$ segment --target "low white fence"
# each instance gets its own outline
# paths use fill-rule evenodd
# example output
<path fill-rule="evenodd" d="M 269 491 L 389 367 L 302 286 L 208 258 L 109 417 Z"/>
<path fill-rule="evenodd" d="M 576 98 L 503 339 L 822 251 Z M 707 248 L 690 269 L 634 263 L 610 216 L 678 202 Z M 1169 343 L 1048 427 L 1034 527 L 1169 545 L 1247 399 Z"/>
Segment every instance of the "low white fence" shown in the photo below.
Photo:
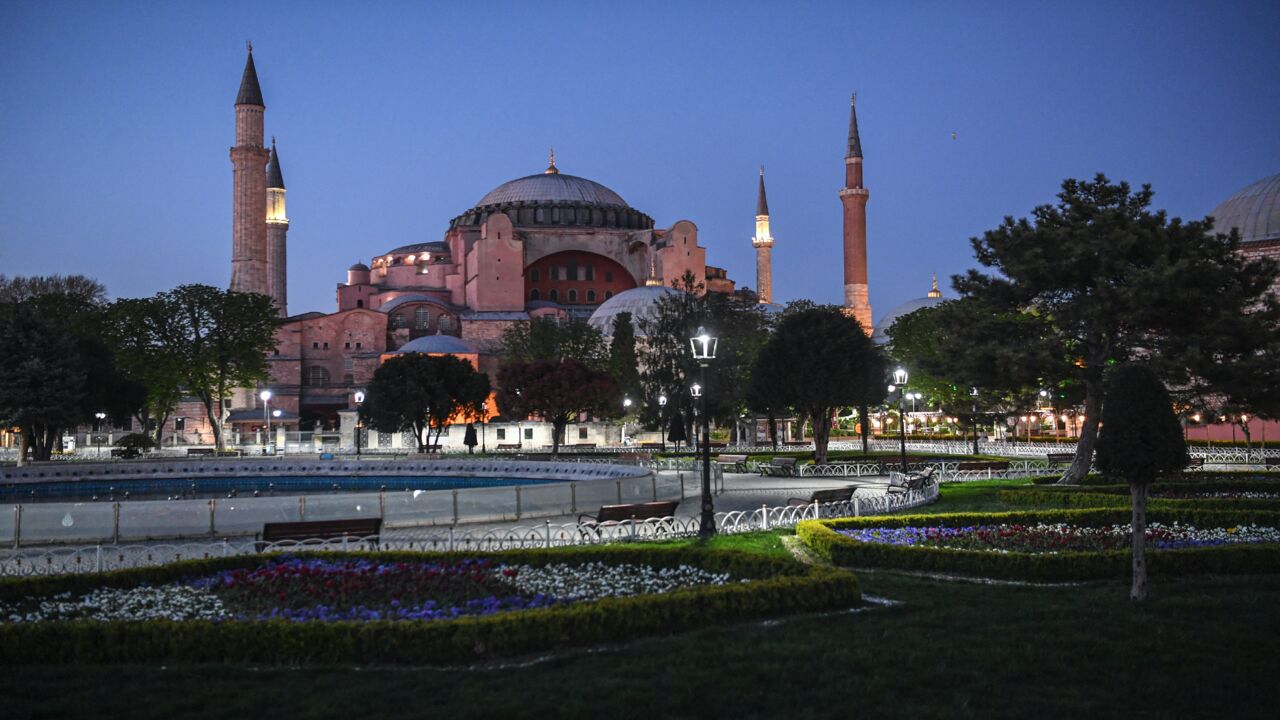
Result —
<path fill-rule="evenodd" d="M 261 552 L 398 550 L 473 551 L 588 545 L 616 542 L 672 539 L 697 535 L 700 521 L 694 516 L 599 524 L 590 522 L 553 525 L 548 520 L 537 526 L 462 531 L 454 527 L 433 531 L 402 532 L 380 538 L 331 540 L 323 542 L 277 542 L 262 547 Z M 181 560 L 249 555 L 260 551 L 255 542 L 224 540 L 213 542 L 195 542 L 178 544 L 104 545 L 0 551 L 0 576 L 26 576 L 97 572 L 126 568 L 160 565 Z M 935 502 L 940 491 L 934 482 L 920 491 L 856 498 L 848 502 L 778 506 L 763 505 L 757 510 L 716 513 L 717 532 L 728 534 L 752 532 L 793 526 L 808 519 L 886 514 Z"/>

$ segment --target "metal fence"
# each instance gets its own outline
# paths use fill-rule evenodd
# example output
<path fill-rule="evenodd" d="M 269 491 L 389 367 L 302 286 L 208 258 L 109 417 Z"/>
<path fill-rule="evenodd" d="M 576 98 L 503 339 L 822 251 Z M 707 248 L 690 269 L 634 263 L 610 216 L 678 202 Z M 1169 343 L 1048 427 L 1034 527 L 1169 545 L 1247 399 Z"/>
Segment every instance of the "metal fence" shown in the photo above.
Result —
<path fill-rule="evenodd" d="M 26 576 L 100 572 L 119 569 L 160 565 L 181 560 L 249 555 L 259 552 L 409 550 L 446 551 L 485 551 L 525 548 L 562 547 L 633 541 L 664 540 L 696 535 L 699 529 L 698 517 L 670 517 L 658 519 L 599 524 L 594 522 L 553 525 L 549 520 L 534 526 L 473 530 L 461 530 L 455 527 L 399 533 L 377 538 L 346 538 L 321 542 L 285 541 L 258 547 L 256 543 L 230 540 L 161 544 L 103 545 L 0 551 L 0 576 Z M 930 504 L 938 498 L 938 485 L 933 483 L 918 491 L 867 497 L 855 497 L 849 502 L 777 506 L 762 505 L 758 510 L 716 513 L 718 531 L 727 535 L 795 526 L 800 521 L 810 519 L 884 514 Z"/>

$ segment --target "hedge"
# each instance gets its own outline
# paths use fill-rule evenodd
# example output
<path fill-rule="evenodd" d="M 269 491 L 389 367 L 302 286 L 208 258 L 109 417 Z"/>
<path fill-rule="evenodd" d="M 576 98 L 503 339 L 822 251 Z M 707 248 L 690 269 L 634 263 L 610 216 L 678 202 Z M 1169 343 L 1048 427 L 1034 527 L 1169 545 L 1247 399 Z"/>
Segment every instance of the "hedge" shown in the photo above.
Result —
<path fill-rule="evenodd" d="M 997 493 L 998 500 L 1011 504 L 1034 505 L 1059 505 L 1067 507 L 1131 507 L 1131 497 L 1127 486 L 1062 487 L 1002 490 Z M 1263 510 L 1280 511 L 1280 499 L 1254 498 L 1167 498 L 1149 497 L 1148 504 L 1149 509 L 1167 509 L 1172 510 L 1196 508 L 1206 510 Z M 1192 492 L 1228 491 L 1238 489 L 1207 484 L 1205 488 L 1193 490 L 1187 484 L 1154 484 L 1151 490 L 1156 491 L 1170 490 Z M 1280 488 L 1267 488 L 1271 490 L 1280 491 Z"/>
<path fill-rule="evenodd" d="M 1088 526 L 1129 523 L 1129 509 L 1096 509 L 869 517 L 801 522 L 795 530 L 802 541 L 820 556 L 839 566 L 859 568 L 886 568 L 1032 581 L 1070 581 L 1125 578 L 1130 570 L 1130 552 L 1126 550 L 1048 554 L 991 552 L 858 542 L 835 531 L 850 528 L 923 526 L 960 527 L 983 524 L 1065 523 Z M 1149 570 L 1156 575 L 1229 574 L 1275 573 L 1280 566 L 1280 544 L 1242 545 L 1148 551 Z M 1265 510 L 1237 510 L 1169 509 L 1152 507 L 1147 517 L 1150 522 L 1191 524 L 1200 527 L 1227 527 L 1243 524 L 1280 526 L 1280 512 Z"/>
<path fill-rule="evenodd" d="M 1273 471 L 1191 471 L 1163 478 L 1160 484 L 1176 484 L 1180 490 L 1183 484 L 1194 484 L 1218 482 L 1233 482 L 1250 484 L 1239 489 L 1257 489 L 1252 483 L 1280 482 L 1280 475 Z M 1077 485 L 1065 485 L 1061 487 L 1099 486 L 1124 485 L 1124 481 L 1113 476 L 1107 476 L 1097 473 L 1090 473 Z M 1055 485 L 1061 477 L 1061 474 L 1032 477 L 1031 483 L 1038 485 Z"/>
<path fill-rule="evenodd" d="M 761 557 L 734 551 L 713 551 L 690 548 L 638 548 L 634 547 L 464 554 L 507 562 L 542 564 L 553 562 L 636 562 L 654 565 L 695 564 L 708 570 L 733 572 L 753 582 L 691 588 L 668 593 L 576 603 L 540 609 L 433 621 L 322 622 L 236 621 L 56 622 L 0 625 L 0 664 L 227 662 L 298 665 L 303 664 L 456 664 L 549 650 L 554 648 L 609 643 L 788 614 L 846 608 L 860 603 L 861 594 L 855 576 L 837 568 L 805 566 L 786 559 Z M 8 596 L 25 589 L 25 594 L 78 590 L 93 586 L 166 582 L 234 567 L 256 566 L 268 559 L 258 557 L 186 563 L 92 576 L 101 582 L 85 584 L 83 576 L 35 579 L 4 584 Z M 398 552 L 350 554 L 346 557 L 391 561 L 457 560 L 461 555 Z M 343 557 L 336 553 L 324 553 L 323 558 Z"/>

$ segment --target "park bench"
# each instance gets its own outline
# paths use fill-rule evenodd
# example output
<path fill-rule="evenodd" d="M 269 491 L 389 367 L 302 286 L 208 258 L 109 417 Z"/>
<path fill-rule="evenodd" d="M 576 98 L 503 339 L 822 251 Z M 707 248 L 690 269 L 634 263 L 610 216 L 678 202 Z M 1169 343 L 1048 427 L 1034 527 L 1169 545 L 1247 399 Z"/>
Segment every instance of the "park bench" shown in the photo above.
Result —
<path fill-rule="evenodd" d="M 1069 464 L 1074 461 L 1075 453 L 1046 453 L 1046 462 L 1051 466 L 1061 464 Z"/>
<path fill-rule="evenodd" d="M 1280 456 L 1269 456 L 1264 458 L 1264 467 L 1268 469 L 1276 468 L 1280 468 Z"/>
<path fill-rule="evenodd" d="M 775 457 L 767 464 L 759 466 L 761 476 L 782 477 L 790 477 L 795 476 L 796 472 L 797 459 L 793 457 Z"/>
<path fill-rule="evenodd" d="M 268 544 L 283 541 L 295 541 L 302 543 L 320 542 L 336 539 L 362 540 L 368 542 L 372 550 L 376 548 L 379 541 L 382 522 L 382 518 L 357 518 L 333 520 L 264 523 L 263 529 L 255 538 L 257 551 L 261 553 Z"/>
<path fill-rule="evenodd" d="M 903 475 L 898 478 L 891 478 L 890 482 L 887 488 L 887 492 L 892 493 L 904 493 L 910 491 L 914 491 L 923 490 L 926 485 L 936 472 L 936 468 L 931 466 L 920 472 Z"/>
<path fill-rule="evenodd" d="M 1203 469 L 1205 462 L 1205 457 L 1189 457 L 1187 467 L 1189 469 Z M 1280 460 L 1280 458 L 1276 458 L 1276 460 Z"/>
<path fill-rule="evenodd" d="M 673 500 L 642 503 L 626 504 L 604 505 L 594 515 L 585 513 L 579 515 L 578 520 L 580 524 L 587 522 L 598 524 L 672 517 L 680 501 Z"/>
<path fill-rule="evenodd" d="M 598 445 L 595 443 L 578 443 L 572 446 L 572 447 L 576 449 L 595 449 Z"/>
<path fill-rule="evenodd" d="M 746 472 L 747 455 L 743 454 L 719 454 L 712 461 L 721 466 L 724 471 L 741 472 Z"/>
<path fill-rule="evenodd" d="M 847 487 L 815 490 L 807 500 L 802 498 L 790 498 L 787 502 L 788 506 L 810 505 L 816 503 L 821 504 L 851 501 L 854 494 L 857 490 L 857 486 L 845 486 Z"/>
<path fill-rule="evenodd" d="M 500 451 L 505 450 L 517 450 L 521 448 L 521 445 L 517 444 L 498 444 L 496 449 Z"/>
<path fill-rule="evenodd" d="M 198 447 L 194 448 L 187 448 L 186 453 L 187 457 L 206 456 L 212 456 L 215 452 L 215 448 Z"/>
<path fill-rule="evenodd" d="M 662 450 L 664 446 L 662 443 L 648 442 L 644 442 L 639 445 L 640 449 L 649 450 Z"/>

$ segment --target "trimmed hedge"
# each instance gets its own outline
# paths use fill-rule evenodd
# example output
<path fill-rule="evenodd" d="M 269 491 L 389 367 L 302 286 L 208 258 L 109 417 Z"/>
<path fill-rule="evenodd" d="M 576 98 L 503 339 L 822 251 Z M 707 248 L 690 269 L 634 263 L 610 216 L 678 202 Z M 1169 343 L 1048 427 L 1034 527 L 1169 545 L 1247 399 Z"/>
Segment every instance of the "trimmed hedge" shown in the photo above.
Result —
<path fill-rule="evenodd" d="M 1010 504 L 1033 505 L 1046 505 L 1051 504 L 1077 508 L 1100 507 L 1130 507 L 1131 499 L 1128 486 L 1067 487 L 1001 490 L 996 494 L 999 500 Z M 1195 508 L 1206 510 L 1263 510 L 1280 511 L 1280 499 L 1250 498 L 1168 498 L 1148 497 L 1149 509 L 1164 509 L 1173 510 Z M 1194 490 L 1187 484 L 1157 484 L 1153 485 L 1153 491 L 1169 490 L 1195 492 L 1228 491 L 1238 489 L 1211 485 L 1207 488 Z"/>
<path fill-rule="evenodd" d="M 1193 471 L 1163 478 L 1159 485 L 1177 485 L 1168 489 L 1180 489 L 1186 484 L 1194 485 L 1207 483 L 1224 482 L 1243 483 L 1238 489 L 1258 489 L 1256 483 L 1280 482 L 1280 475 L 1273 471 L 1258 471 Z M 1112 486 L 1124 484 L 1122 480 L 1096 473 L 1090 473 L 1079 485 L 1061 486 L 1065 487 L 1100 486 Z M 1037 485 L 1055 485 L 1062 475 L 1032 477 L 1031 482 Z"/>
<path fill-rule="evenodd" d="M 859 542 L 838 533 L 836 529 L 915 526 L 958 527 L 983 524 L 1066 523 L 1085 526 L 1124 524 L 1131 520 L 1129 509 L 1105 509 L 1026 511 L 999 513 L 966 513 L 935 515 L 888 516 L 800 522 L 795 532 L 818 555 L 840 566 L 860 568 L 874 567 L 1032 581 L 1070 581 L 1125 578 L 1130 571 L 1130 551 L 1124 550 L 1093 552 L 1066 552 L 1055 554 L 1005 553 Z M 1274 573 L 1280 565 L 1280 544 L 1243 545 L 1148 551 L 1149 568 L 1153 574 L 1166 575 Z M 1280 512 L 1265 510 L 1215 510 L 1149 507 L 1148 522 L 1179 523 L 1203 527 L 1227 527 L 1244 524 L 1280 527 Z"/>
<path fill-rule="evenodd" d="M 738 552 L 680 548 L 606 547 L 602 548 L 454 554 L 397 552 L 349 554 L 345 556 L 384 561 L 448 561 L 466 557 L 484 557 L 503 562 L 532 564 L 593 562 L 642 563 L 658 566 L 686 564 L 754 579 L 750 582 L 685 589 L 669 593 L 609 599 L 454 620 L 344 622 L 236 621 L 59 622 L 0 625 L 0 664 L 214 662 L 281 664 L 456 664 L 567 647 L 624 641 L 643 636 L 682 632 L 709 625 L 721 625 L 788 614 L 846 608 L 860 603 L 861 595 L 855 576 L 842 569 L 804 566 L 793 561 Z M 80 591 L 99 586 L 123 587 L 197 577 L 228 568 L 257 566 L 273 558 L 257 556 L 182 563 L 156 568 L 118 571 L 97 576 L 66 576 L 4 582 L 4 596 Z M 323 553 L 325 558 L 344 557 L 337 553 Z"/>

